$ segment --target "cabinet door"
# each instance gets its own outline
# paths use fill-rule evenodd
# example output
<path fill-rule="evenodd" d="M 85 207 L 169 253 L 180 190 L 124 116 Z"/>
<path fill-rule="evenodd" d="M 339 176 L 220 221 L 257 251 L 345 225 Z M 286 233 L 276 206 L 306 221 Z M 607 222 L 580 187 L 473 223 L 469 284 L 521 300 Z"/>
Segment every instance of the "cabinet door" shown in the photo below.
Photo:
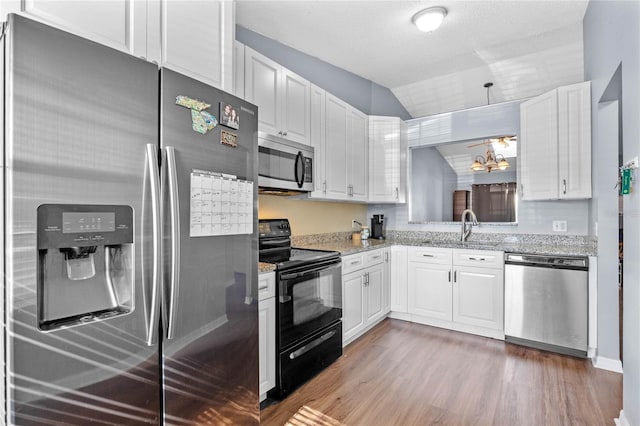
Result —
<path fill-rule="evenodd" d="M 407 286 L 408 282 L 408 277 L 407 270 L 408 266 L 407 255 L 407 247 L 401 246 L 392 246 L 390 250 L 390 307 L 391 311 L 403 313 L 408 312 Z"/>
<path fill-rule="evenodd" d="M 162 18 L 162 64 L 170 68 L 221 89 L 229 92 L 233 91 L 232 81 L 233 69 L 233 3 L 219 0 L 211 1 L 178 1 L 164 0 Z"/>
<path fill-rule="evenodd" d="M 148 1 L 113 0 L 89 1 L 33 0 L 14 3 L 19 4 L 21 11 L 42 21 L 78 35 L 132 54 L 139 56 L 147 57 L 147 13 Z M 15 12 L 11 6 L 6 12 Z"/>
<path fill-rule="evenodd" d="M 275 321 L 276 317 L 275 308 L 275 298 L 272 297 L 259 302 L 259 371 L 260 395 L 262 401 L 266 396 L 266 392 L 273 388 L 275 384 L 276 350 L 275 345 L 276 341 L 275 328 Z"/>
<path fill-rule="evenodd" d="M 521 196 L 523 200 L 541 200 L 558 198 L 558 159 L 557 155 L 558 149 L 558 112 L 557 91 L 553 90 L 521 104 L 520 160 Z"/>
<path fill-rule="evenodd" d="M 385 264 L 381 263 L 371 267 L 366 270 L 367 275 L 366 284 L 366 322 L 367 324 L 381 319 L 387 314 L 384 310 L 384 276 Z"/>
<path fill-rule="evenodd" d="M 453 296 L 453 321 L 464 324 L 499 330 L 503 330 L 503 269 L 496 269 L 465 267 L 458 267 L 454 273 Z"/>
<path fill-rule="evenodd" d="M 452 298 L 451 265 L 444 265 L 414 262 L 409 262 L 408 275 L 408 309 L 409 313 L 437 319 L 451 321 L 452 317 Z"/>
<path fill-rule="evenodd" d="M 362 271 L 357 271 L 343 276 L 343 342 L 347 341 L 358 333 L 365 325 L 365 320 L 364 305 L 365 301 L 364 294 L 364 276 Z"/>
<path fill-rule="evenodd" d="M 591 106 L 590 81 L 558 88 L 558 150 L 559 172 L 559 193 L 561 199 L 578 199 L 591 198 Z"/>
<path fill-rule="evenodd" d="M 312 84 L 310 89 L 311 93 L 310 106 L 310 141 L 311 145 L 314 149 L 314 162 L 313 166 L 314 182 L 314 190 L 310 195 L 311 198 L 324 198 L 326 194 L 325 161 L 325 153 L 326 149 L 325 142 L 326 121 L 325 108 L 326 93 L 325 90 Z"/>
<path fill-rule="evenodd" d="M 245 98 L 244 94 L 245 62 L 245 45 L 237 41 L 234 41 L 234 67 L 233 74 L 234 78 L 233 85 L 233 94 L 238 97 Z"/>
<path fill-rule="evenodd" d="M 348 176 L 347 181 L 350 186 L 350 199 L 363 201 L 367 201 L 368 195 L 368 117 L 356 109 L 349 107 L 349 138 L 347 144 L 349 148 L 348 153 Z"/>
<path fill-rule="evenodd" d="M 282 88 L 282 121 L 279 131 L 282 131 L 282 135 L 288 139 L 301 143 L 310 145 L 310 82 L 283 67 L 281 80 Z"/>
<path fill-rule="evenodd" d="M 260 130 L 270 134 L 277 135 L 279 134 L 278 124 L 280 120 L 279 114 L 281 113 L 281 96 L 279 96 L 279 84 L 281 69 L 280 65 L 245 45 L 245 96 L 246 100 L 253 103 L 259 107 L 259 126 Z"/>
<path fill-rule="evenodd" d="M 369 117 L 369 202 L 399 202 L 400 194 L 400 169 L 401 119 L 392 117 Z"/>
<path fill-rule="evenodd" d="M 336 199 L 347 199 L 347 132 L 348 114 L 349 106 L 345 103 L 327 92 L 326 97 L 326 129 L 325 136 L 326 140 L 325 161 L 326 194 L 327 198 Z"/>

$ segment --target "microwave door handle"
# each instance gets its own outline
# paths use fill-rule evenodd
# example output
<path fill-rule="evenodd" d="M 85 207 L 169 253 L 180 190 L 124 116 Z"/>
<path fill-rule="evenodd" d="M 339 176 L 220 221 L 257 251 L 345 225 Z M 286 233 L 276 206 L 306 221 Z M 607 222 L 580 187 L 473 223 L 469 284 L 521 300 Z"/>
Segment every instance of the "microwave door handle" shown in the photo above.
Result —
<path fill-rule="evenodd" d="M 298 151 L 298 154 L 296 156 L 295 166 L 294 170 L 296 182 L 299 188 L 303 188 L 302 187 L 304 183 L 305 172 L 304 161 L 304 157 L 301 151 Z M 301 173 L 298 172 L 300 168 Z"/>

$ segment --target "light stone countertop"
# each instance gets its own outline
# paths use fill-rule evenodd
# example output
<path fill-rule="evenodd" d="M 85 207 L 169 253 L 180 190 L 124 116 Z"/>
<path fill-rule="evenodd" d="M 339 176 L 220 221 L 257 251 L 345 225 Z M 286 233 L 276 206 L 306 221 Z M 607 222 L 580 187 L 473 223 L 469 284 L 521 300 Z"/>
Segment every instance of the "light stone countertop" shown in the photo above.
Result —
<path fill-rule="evenodd" d="M 263 262 L 259 262 L 258 269 L 260 274 L 261 273 L 266 273 L 274 271 L 276 267 L 275 264 L 267 263 Z"/>
<path fill-rule="evenodd" d="M 313 249 L 339 251 L 342 256 L 370 250 L 398 245 L 418 247 L 435 247 L 480 250 L 500 251 L 529 254 L 558 255 L 595 256 L 595 248 L 591 245 L 569 244 L 555 244 L 511 242 L 473 242 L 464 243 L 457 241 L 436 241 L 412 239 L 393 239 L 383 240 L 360 240 L 356 241 L 348 240 L 299 244 L 295 247 Z"/>

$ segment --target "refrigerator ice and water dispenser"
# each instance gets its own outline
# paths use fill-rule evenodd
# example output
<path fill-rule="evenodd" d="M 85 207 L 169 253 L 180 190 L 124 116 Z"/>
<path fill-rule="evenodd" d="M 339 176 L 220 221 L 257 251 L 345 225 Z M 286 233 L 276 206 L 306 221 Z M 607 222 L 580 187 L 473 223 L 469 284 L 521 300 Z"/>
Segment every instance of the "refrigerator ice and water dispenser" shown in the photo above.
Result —
<path fill-rule="evenodd" d="M 131 312 L 134 308 L 133 299 L 133 211 L 130 206 L 114 205 L 62 205 L 46 204 L 38 207 L 37 239 L 38 249 L 38 325 L 41 330 L 51 330 L 85 323 Z"/>

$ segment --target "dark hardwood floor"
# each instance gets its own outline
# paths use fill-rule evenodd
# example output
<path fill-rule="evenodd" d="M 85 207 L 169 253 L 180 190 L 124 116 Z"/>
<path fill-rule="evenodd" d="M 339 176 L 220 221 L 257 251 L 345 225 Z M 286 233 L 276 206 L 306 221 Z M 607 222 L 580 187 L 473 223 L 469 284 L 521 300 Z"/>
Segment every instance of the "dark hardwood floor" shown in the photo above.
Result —
<path fill-rule="evenodd" d="M 340 359 L 283 401 L 265 408 L 261 413 L 261 425 L 282 425 L 302 407 L 306 406 L 349 426 L 364 425 L 510 425 L 524 426 L 559 425 L 613 425 L 622 405 L 622 375 L 594 368 L 590 361 L 508 344 L 500 341 L 387 318 L 370 332 L 347 347 Z"/>

